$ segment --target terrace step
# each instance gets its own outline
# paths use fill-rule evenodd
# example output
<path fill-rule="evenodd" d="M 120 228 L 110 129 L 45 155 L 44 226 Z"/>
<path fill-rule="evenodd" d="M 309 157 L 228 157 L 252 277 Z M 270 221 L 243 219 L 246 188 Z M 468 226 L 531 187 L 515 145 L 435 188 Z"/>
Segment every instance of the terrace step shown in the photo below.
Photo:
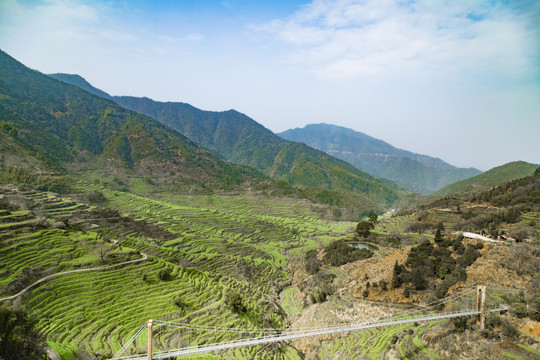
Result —
<path fill-rule="evenodd" d="M 19 222 L 30 219 L 35 216 L 30 212 L 22 214 L 13 214 L 8 212 L 8 214 L 4 215 L 0 214 L 0 224 L 10 223 L 15 222 Z"/>
<path fill-rule="evenodd" d="M 64 208 L 74 206 L 78 203 L 76 203 L 69 201 L 59 200 L 61 201 L 47 202 L 46 202 L 44 207 L 45 207 L 46 210 L 50 210 L 60 208 Z"/>
<path fill-rule="evenodd" d="M 34 218 L 34 219 L 27 220 L 15 223 L 8 224 L 0 226 L 0 231 L 14 230 L 16 229 L 23 228 L 29 226 L 33 226 L 39 224 L 42 220 L 38 218 Z"/>
<path fill-rule="evenodd" d="M 82 204 L 73 203 L 73 204 L 65 206 L 60 207 L 48 208 L 44 211 L 48 214 L 53 214 L 61 212 L 68 213 L 72 213 L 81 210 L 85 209 L 88 207 L 86 205 Z"/>

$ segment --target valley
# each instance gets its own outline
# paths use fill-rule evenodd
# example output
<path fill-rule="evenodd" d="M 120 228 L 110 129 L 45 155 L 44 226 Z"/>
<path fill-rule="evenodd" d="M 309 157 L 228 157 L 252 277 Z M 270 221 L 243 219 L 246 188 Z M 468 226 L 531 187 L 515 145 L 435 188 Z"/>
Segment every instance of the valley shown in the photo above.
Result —
<path fill-rule="evenodd" d="M 109 359 L 145 353 L 149 343 L 144 327 L 149 318 L 155 321 L 152 344 L 155 351 L 202 346 L 241 338 L 301 332 L 400 318 L 402 323 L 286 341 L 248 346 L 178 358 L 201 359 L 470 359 L 539 359 L 540 351 L 540 169 L 536 164 L 513 162 L 447 186 L 440 193 L 424 196 L 392 181 L 369 174 L 348 163 L 302 143 L 284 140 L 240 112 L 206 112 L 182 103 L 161 103 L 145 98 L 122 98 L 131 110 L 122 107 L 119 99 L 93 89 L 81 78 L 55 79 L 26 67 L 0 51 L 0 321 L 0 358 L 8 360 L 21 358 L 59 360 Z M 487 304 L 498 311 L 486 315 L 486 326 L 482 330 L 472 317 L 416 319 L 473 307 L 477 285 L 487 285 Z M 424 193 L 430 193 L 443 185 L 435 164 L 447 170 L 461 178 L 478 171 L 460 170 L 435 158 L 418 155 L 415 161 L 428 163 L 415 176 L 438 181 Z M 366 248 L 353 247 L 362 242 Z"/>

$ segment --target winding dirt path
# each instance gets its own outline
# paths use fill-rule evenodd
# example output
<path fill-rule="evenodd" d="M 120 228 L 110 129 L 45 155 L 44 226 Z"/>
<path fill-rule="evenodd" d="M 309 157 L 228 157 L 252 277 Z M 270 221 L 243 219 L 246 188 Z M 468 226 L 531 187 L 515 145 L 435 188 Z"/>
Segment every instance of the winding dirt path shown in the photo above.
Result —
<path fill-rule="evenodd" d="M 92 271 L 96 271 L 103 270 L 123 265 L 139 262 L 147 260 L 148 256 L 143 253 L 139 253 L 142 255 L 142 259 L 132 260 L 116 264 L 101 267 L 93 268 L 89 268 L 73 270 L 57 273 L 44 277 L 38 280 L 25 288 L 16 294 L 5 298 L 0 298 L 0 302 L 16 298 L 37 285 L 51 278 L 62 275 L 67 274 L 79 272 Z"/>

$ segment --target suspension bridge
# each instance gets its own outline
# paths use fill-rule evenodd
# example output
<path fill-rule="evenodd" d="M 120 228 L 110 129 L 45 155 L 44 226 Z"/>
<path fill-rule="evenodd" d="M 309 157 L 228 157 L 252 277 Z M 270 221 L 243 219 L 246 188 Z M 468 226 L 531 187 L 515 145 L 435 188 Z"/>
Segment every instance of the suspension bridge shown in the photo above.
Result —
<path fill-rule="evenodd" d="M 193 325 L 159 320 L 150 320 L 139 328 L 111 360 L 141 360 L 166 359 L 189 355 L 220 351 L 241 347 L 291 341 L 302 338 L 328 336 L 389 326 L 394 326 L 411 323 L 429 322 L 460 317 L 475 317 L 478 325 L 481 329 L 485 329 L 485 317 L 486 313 L 507 311 L 507 307 L 498 302 L 486 301 L 486 286 L 479 286 L 474 289 L 469 289 L 424 307 L 418 305 L 411 311 L 398 313 L 387 317 L 378 319 L 374 321 L 370 321 L 318 328 L 294 329 L 290 328 L 276 329 L 272 328 L 256 329 L 243 329 Z M 237 335 L 237 339 L 216 343 L 204 344 L 175 349 L 153 352 L 152 329 L 157 326 L 165 326 L 190 331 L 203 331 L 218 332 Z M 133 342 L 138 338 L 145 329 L 148 331 L 147 354 L 142 354 L 122 356 Z M 457 300 L 468 299 L 460 307 L 456 309 Z M 444 310 L 434 311 L 435 308 Z"/>

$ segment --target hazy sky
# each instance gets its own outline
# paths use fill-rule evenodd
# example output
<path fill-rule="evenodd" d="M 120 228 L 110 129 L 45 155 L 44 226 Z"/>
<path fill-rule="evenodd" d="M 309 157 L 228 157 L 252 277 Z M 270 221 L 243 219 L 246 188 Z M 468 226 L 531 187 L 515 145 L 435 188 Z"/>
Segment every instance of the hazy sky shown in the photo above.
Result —
<path fill-rule="evenodd" d="M 122 1 L 110 0 L 88 1 L 62 0 L 30 1 L 0 0 L 0 48 L 26 65 L 44 73 L 62 72 L 79 74 L 95 86 L 113 95 L 146 96 L 156 100 L 186 102 L 205 110 L 225 110 L 233 108 L 248 115 L 274 132 L 321 122 L 331 123 L 355 129 L 404 149 L 438 157 L 457 166 L 472 166 L 484 170 L 516 160 L 540 163 L 540 1 L 469 0 L 433 1 L 348 0 L 282 1 L 229 0 L 225 1 Z"/>

